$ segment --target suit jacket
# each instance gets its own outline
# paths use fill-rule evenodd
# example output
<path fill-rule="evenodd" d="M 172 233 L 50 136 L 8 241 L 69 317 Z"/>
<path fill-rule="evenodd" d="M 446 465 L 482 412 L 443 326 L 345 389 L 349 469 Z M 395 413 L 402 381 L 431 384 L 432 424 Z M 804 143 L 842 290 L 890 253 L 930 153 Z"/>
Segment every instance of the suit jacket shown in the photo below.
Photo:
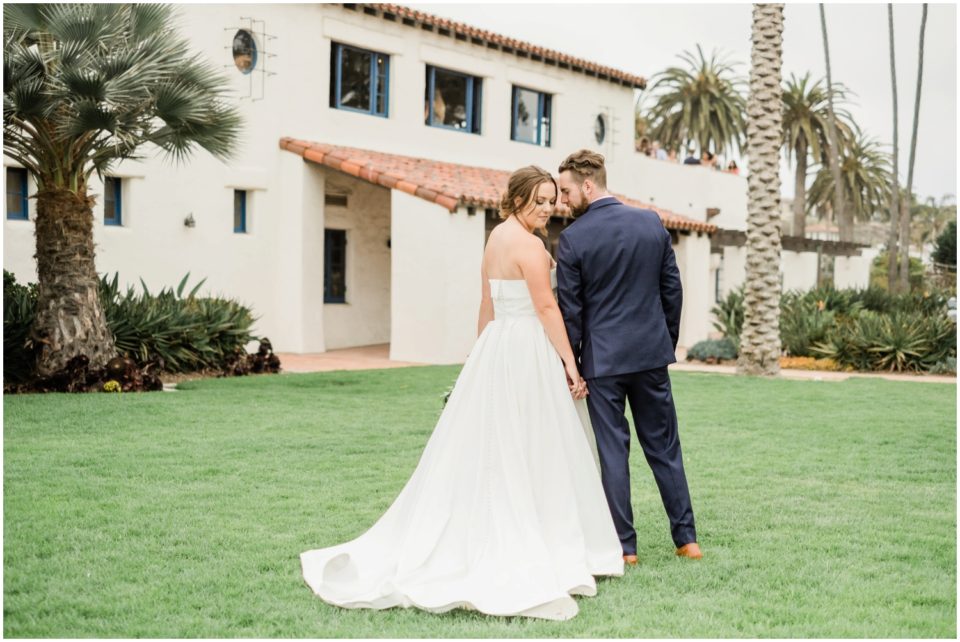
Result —
<path fill-rule="evenodd" d="M 572 347 L 580 365 L 582 376 L 588 379 L 643 371 L 665 366 L 676 361 L 675 352 L 679 334 L 682 300 L 681 280 L 669 234 L 655 212 L 626 206 L 612 196 L 594 201 L 584 213 L 561 233 L 557 252 L 558 300 Z"/>

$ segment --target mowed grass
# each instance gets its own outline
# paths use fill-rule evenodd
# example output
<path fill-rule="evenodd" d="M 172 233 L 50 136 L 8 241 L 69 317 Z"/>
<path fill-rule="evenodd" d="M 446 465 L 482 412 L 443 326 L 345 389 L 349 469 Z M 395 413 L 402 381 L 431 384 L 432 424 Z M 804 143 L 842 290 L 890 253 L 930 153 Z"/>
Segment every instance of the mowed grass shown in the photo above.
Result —
<path fill-rule="evenodd" d="M 457 375 L 458 367 L 426 367 L 379 371 L 272 376 L 189 382 L 177 393 L 5 396 L 4 403 L 4 636 L 15 637 L 950 637 L 956 636 L 956 385 L 854 379 L 843 383 L 785 381 L 685 373 L 673 375 L 686 466 L 704 558 L 700 563 L 676 559 L 654 481 L 636 443 L 632 459 L 632 482 L 641 563 L 619 578 L 600 581 L 597 598 L 579 598 L 580 616 L 563 623 L 486 616 L 460 611 L 437 615 L 412 610 L 354 611 L 331 607 L 312 595 L 300 577 L 299 552 L 352 539 L 370 526 L 393 500 L 411 473 L 439 413 L 442 393 Z"/>

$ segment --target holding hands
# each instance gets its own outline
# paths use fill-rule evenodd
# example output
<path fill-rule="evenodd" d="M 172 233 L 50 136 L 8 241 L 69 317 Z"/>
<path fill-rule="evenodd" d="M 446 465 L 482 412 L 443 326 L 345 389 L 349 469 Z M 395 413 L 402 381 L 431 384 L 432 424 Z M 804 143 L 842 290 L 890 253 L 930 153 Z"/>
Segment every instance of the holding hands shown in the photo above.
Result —
<path fill-rule="evenodd" d="M 576 365 L 572 364 L 564 364 L 565 366 L 568 387 L 573 397 L 577 400 L 584 399 L 589 393 L 586 383 L 580 375 Z"/>

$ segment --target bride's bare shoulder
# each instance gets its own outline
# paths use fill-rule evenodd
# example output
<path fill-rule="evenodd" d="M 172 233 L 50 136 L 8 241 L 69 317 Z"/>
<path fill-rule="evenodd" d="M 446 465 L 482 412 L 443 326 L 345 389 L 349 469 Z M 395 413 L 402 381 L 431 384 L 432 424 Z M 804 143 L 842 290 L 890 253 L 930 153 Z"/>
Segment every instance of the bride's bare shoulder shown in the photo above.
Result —
<path fill-rule="evenodd" d="M 531 234 L 525 234 L 521 237 L 518 237 L 513 247 L 513 253 L 519 263 L 530 263 L 543 264 L 550 267 L 552 262 L 550 255 L 545 250 L 543 242 L 538 238 Z"/>

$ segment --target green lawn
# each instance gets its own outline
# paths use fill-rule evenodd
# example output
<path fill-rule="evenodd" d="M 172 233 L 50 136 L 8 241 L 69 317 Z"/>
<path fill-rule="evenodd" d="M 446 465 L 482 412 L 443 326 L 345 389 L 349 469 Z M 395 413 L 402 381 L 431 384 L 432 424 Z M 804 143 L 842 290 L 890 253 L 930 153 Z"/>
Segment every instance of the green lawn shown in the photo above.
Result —
<path fill-rule="evenodd" d="M 5 396 L 4 405 L 4 636 L 19 637 L 956 637 L 956 386 L 857 379 L 839 383 L 755 379 L 685 373 L 673 376 L 686 465 L 704 558 L 700 563 L 675 558 L 659 496 L 638 447 L 633 452 L 633 488 L 641 561 L 622 578 L 600 581 L 598 597 L 580 599 L 581 615 L 565 623 L 490 617 L 458 611 L 439 616 L 400 608 L 383 612 L 341 610 L 316 599 L 300 578 L 299 552 L 344 541 L 364 531 L 392 501 L 411 472 L 438 416 L 442 393 L 457 374 L 457 367 L 427 367 L 378 371 L 208 380 L 182 384 L 183 392 L 161 394 Z"/>

